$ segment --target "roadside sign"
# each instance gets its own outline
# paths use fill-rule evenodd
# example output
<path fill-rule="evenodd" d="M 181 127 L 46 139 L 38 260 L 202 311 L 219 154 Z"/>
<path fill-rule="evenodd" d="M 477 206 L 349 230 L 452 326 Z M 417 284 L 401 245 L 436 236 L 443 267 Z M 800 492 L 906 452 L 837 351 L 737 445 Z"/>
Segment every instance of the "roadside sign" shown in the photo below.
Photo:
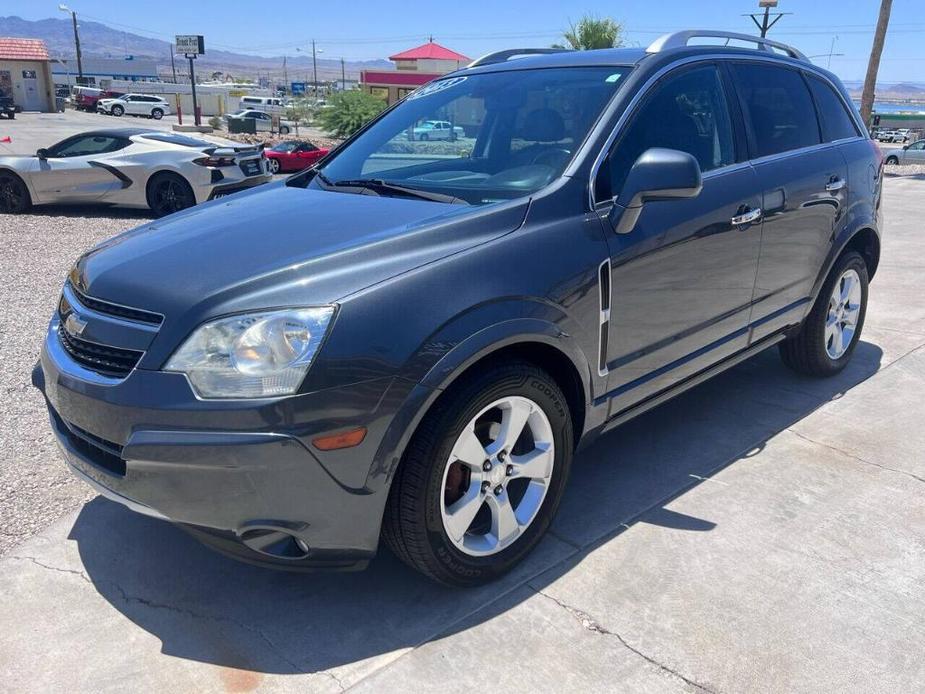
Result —
<path fill-rule="evenodd" d="M 201 35 L 176 35 L 176 51 L 178 54 L 191 55 L 200 55 L 204 54 L 204 37 Z"/>
<path fill-rule="evenodd" d="M 291 82 L 291 91 L 292 95 L 304 95 L 307 90 L 307 82 Z"/>

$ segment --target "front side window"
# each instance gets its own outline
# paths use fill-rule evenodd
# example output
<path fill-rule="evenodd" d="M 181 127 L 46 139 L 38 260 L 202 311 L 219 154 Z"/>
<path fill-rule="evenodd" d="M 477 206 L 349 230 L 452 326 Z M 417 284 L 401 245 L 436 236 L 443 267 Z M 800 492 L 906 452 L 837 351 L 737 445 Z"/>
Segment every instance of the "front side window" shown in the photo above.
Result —
<path fill-rule="evenodd" d="M 857 137 L 859 133 L 853 119 L 848 112 L 842 100 L 831 86 L 818 77 L 811 75 L 807 78 L 818 108 L 825 141 L 829 142 L 836 140 Z"/>
<path fill-rule="evenodd" d="M 794 70 L 774 65 L 739 63 L 731 66 L 736 79 L 736 87 L 742 101 L 745 118 L 754 142 L 755 157 L 767 156 L 815 145 L 820 143 L 819 125 L 810 93 L 800 73 Z"/>
<path fill-rule="evenodd" d="M 925 149 L 925 140 L 921 140 L 914 143 L 907 148 L 910 150 L 917 151 Z"/>
<path fill-rule="evenodd" d="M 670 76 L 655 88 L 632 117 L 630 124 L 619 137 L 601 169 L 596 182 L 595 197 L 600 202 L 618 195 L 629 170 L 642 153 L 653 147 L 674 149 L 689 153 L 696 158 L 703 172 L 731 164 L 735 161 L 732 127 L 728 107 L 720 77 L 714 65 L 692 69 Z"/>
<path fill-rule="evenodd" d="M 535 192 L 558 177 L 569 163 L 615 91 L 628 68 L 609 66 L 515 70 L 443 78 L 418 89 L 341 151 L 322 169 L 321 183 L 374 178 L 407 187 L 449 195 L 474 205 L 523 196 Z"/>
<path fill-rule="evenodd" d="M 121 138 L 106 136 L 80 136 L 63 141 L 47 150 L 50 157 L 59 158 L 96 155 L 119 150 L 128 143 Z"/>

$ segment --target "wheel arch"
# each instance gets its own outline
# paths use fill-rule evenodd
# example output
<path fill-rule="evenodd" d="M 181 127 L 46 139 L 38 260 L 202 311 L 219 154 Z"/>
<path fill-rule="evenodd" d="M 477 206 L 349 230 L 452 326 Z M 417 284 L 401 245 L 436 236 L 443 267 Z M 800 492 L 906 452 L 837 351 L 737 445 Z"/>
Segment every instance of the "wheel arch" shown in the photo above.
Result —
<path fill-rule="evenodd" d="M 847 251 L 856 251 L 864 258 L 868 273 L 868 280 L 872 279 L 878 268 L 880 256 L 880 236 L 875 227 L 868 225 L 862 225 L 856 229 L 846 232 L 833 244 L 813 286 L 811 300 L 807 305 L 807 314 L 815 301 L 825 281 L 837 260 Z"/>

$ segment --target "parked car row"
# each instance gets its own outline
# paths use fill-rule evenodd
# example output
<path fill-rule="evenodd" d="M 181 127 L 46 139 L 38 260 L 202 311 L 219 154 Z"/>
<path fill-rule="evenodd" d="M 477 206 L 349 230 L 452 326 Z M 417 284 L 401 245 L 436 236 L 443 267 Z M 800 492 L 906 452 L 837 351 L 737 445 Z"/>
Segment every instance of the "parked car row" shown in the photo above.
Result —
<path fill-rule="evenodd" d="M 906 128 L 907 129 L 883 130 L 877 132 L 876 139 L 881 142 L 895 143 L 908 141 L 910 136 L 911 130 Z"/>

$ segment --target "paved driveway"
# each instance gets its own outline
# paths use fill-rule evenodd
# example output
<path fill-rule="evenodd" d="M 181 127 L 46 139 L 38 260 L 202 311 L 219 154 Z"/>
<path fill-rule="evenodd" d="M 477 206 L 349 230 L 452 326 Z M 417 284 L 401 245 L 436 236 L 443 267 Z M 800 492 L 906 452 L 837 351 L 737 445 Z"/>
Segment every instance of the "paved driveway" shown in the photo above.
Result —
<path fill-rule="evenodd" d="M 417 576 L 384 552 L 364 574 L 281 574 L 231 562 L 203 548 L 176 529 L 97 498 L 0 559 L 0 677 L 9 691 L 342 691 L 551 691 L 915 691 L 925 682 L 925 339 L 925 307 L 919 287 L 925 267 L 919 208 L 925 181 L 890 179 L 886 188 L 887 227 L 881 266 L 872 288 L 867 325 L 851 366 L 834 380 L 799 378 L 783 368 L 774 352 L 765 353 L 608 435 L 580 456 L 553 532 L 518 570 L 497 584 L 470 591 L 443 589 Z"/>

